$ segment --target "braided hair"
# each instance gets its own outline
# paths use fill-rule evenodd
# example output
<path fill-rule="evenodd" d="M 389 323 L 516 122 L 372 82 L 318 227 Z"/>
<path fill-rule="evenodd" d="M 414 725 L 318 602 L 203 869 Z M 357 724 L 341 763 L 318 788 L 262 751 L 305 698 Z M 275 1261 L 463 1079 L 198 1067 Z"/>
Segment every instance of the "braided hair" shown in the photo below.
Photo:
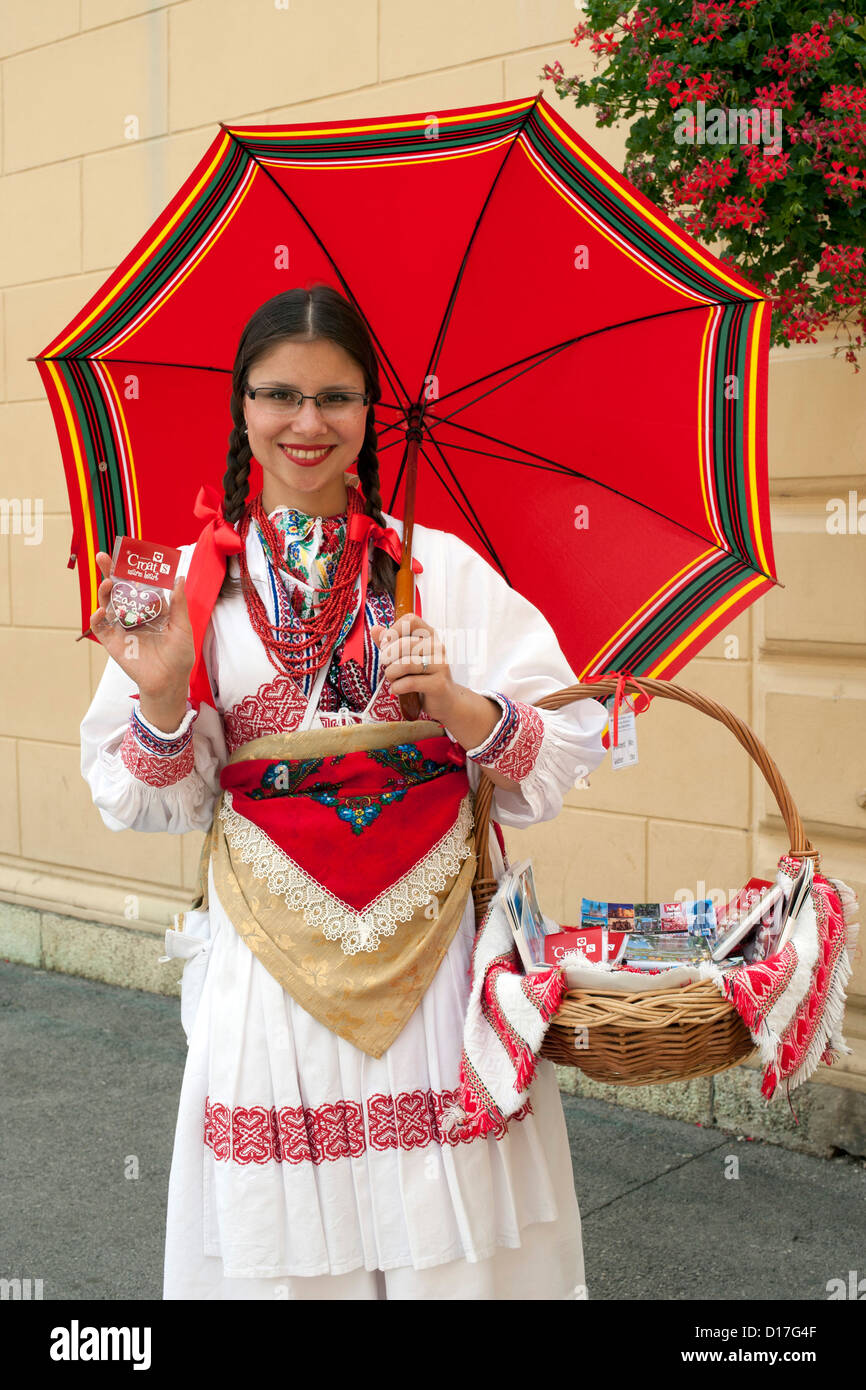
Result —
<path fill-rule="evenodd" d="M 384 528 L 374 407 L 381 397 L 378 363 L 366 324 L 354 305 L 332 286 L 316 282 L 308 288 L 297 287 L 270 298 L 255 311 L 242 332 L 232 373 L 231 412 L 233 426 L 229 438 L 226 470 L 223 480 L 225 518 L 232 524 L 240 520 L 247 504 L 252 453 L 244 427 L 244 394 L 250 368 L 268 349 L 287 339 L 311 341 L 322 338 L 334 342 L 355 358 L 362 368 L 369 402 L 364 440 L 357 459 L 357 473 L 365 501 L 365 512 Z M 394 595 L 398 564 L 382 549 L 374 546 L 370 562 L 369 591 Z M 228 566 L 221 593 L 240 587 L 240 580 L 229 577 Z"/>

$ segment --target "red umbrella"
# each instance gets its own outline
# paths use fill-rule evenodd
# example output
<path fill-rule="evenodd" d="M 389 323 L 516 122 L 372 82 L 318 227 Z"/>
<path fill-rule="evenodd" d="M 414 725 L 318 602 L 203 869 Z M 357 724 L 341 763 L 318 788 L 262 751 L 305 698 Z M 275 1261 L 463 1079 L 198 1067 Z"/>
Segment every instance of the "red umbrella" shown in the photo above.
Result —
<path fill-rule="evenodd" d="M 384 510 L 404 516 L 407 559 L 413 516 L 465 539 L 546 615 L 582 682 L 614 669 L 669 678 L 774 582 L 766 461 L 766 411 L 770 308 L 746 281 L 669 220 L 576 134 L 541 95 L 429 114 L 269 127 L 225 126 L 160 217 L 96 294 L 37 358 L 60 438 L 74 521 L 70 566 L 78 562 L 83 631 L 97 605 L 97 550 L 109 551 L 118 532 L 179 546 L 201 530 L 193 508 L 202 482 L 219 488 L 227 451 L 231 368 L 242 326 L 260 302 L 296 284 L 331 283 L 354 301 L 369 325 L 379 356 L 384 396 L 376 408 Z M 417 483 L 397 506 L 404 474 L 413 472 L 417 450 Z M 262 484 L 257 464 L 250 478 L 251 496 Z"/>

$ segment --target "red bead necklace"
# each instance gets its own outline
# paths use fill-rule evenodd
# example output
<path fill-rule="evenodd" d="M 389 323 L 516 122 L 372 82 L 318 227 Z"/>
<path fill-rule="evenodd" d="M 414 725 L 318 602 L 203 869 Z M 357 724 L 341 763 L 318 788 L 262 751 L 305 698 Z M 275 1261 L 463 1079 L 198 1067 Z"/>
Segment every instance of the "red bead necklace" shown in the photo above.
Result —
<path fill-rule="evenodd" d="M 275 566 L 289 574 L 290 570 L 283 552 L 283 542 L 264 511 L 261 490 L 246 509 L 238 525 L 238 535 L 244 543 L 238 555 L 244 596 L 251 623 L 265 645 L 271 664 L 298 679 L 314 674 L 330 657 L 336 639 L 346 618 L 363 558 L 363 542 L 346 538 L 331 588 L 313 589 L 314 594 L 328 593 L 328 598 L 305 619 L 298 612 L 290 625 L 271 624 L 262 600 L 249 574 L 246 553 L 247 534 L 252 520 L 257 524 L 268 544 Z M 347 525 L 351 523 L 352 516 L 366 510 L 358 488 L 347 486 Z"/>

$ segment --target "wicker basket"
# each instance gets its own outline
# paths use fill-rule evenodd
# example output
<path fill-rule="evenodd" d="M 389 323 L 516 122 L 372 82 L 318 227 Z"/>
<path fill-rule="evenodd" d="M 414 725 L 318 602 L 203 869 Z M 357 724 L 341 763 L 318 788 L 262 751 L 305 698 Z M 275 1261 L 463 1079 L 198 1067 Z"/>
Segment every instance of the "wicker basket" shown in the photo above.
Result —
<path fill-rule="evenodd" d="M 576 1066 L 594 1080 L 619 1085 L 642 1085 L 685 1080 L 718 1072 L 738 1064 L 755 1049 L 748 1030 L 731 1004 L 722 998 L 713 982 L 707 979 L 665 991 L 638 994 L 582 989 L 567 992 L 546 1036 L 541 1055 L 561 1065 Z M 626 687 L 689 705 L 725 725 L 754 759 L 772 790 L 785 823 L 793 857 L 819 859 L 818 853 L 806 838 L 800 818 L 789 791 L 769 753 L 751 729 L 727 708 L 696 692 L 662 680 L 640 677 L 627 680 Z M 487 830 L 494 785 L 482 771 L 475 800 L 476 840 L 478 859 L 473 891 L 477 916 L 481 917 L 499 885 L 492 875 Z M 583 698 L 605 698 L 615 692 L 617 680 L 609 679 L 565 688 L 539 701 L 536 707 L 553 710 Z"/>

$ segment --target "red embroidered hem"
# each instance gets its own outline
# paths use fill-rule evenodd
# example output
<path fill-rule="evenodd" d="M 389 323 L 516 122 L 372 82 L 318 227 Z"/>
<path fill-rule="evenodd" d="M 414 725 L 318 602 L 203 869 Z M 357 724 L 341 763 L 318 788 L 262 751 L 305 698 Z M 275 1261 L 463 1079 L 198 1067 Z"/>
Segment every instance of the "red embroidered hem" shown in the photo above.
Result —
<path fill-rule="evenodd" d="M 375 1150 L 423 1148 L 433 1142 L 443 1145 L 472 1142 L 473 1135 L 442 1131 L 442 1114 L 458 1095 L 457 1090 L 441 1092 L 417 1090 L 396 1095 L 376 1094 L 366 1100 L 367 1135 L 364 1124 L 364 1108 L 357 1102 L 342 1099 L 315 1107 L 229 1107 L 206 1099 L 203 1142 L 219 1161 L 233 1161 L 240 1164 L 278 1162 L 319 1164 L 345 1157 L 361 1157 L 368 1145 Z M 490 1133 L 498 1140 L 506 1135 L 509 1123 L 520 1121 L 533 1110 L 529 1100 L 513 1116 Z"/>

